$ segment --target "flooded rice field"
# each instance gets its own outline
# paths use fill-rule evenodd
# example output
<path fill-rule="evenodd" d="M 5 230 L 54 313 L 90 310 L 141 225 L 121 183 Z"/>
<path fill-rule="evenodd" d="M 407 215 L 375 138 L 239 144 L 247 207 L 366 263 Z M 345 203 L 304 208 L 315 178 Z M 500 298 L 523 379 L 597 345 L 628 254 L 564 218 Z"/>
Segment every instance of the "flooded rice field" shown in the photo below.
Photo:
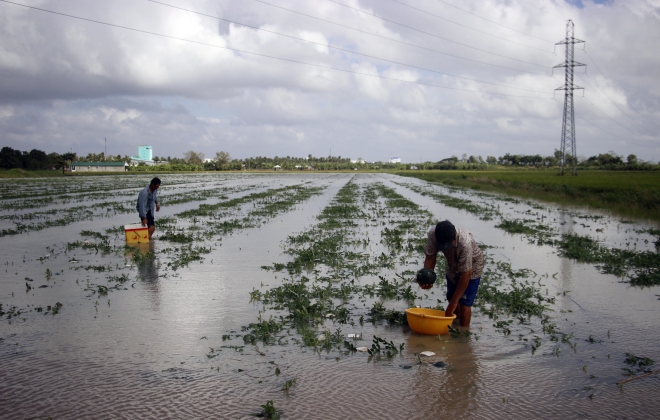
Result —
<path fill-rule="evenodd" d="M 660 230 L 655 225 L 579 208 L 568 208 L 431 184 L 418 180 L 378 174 L 231 174 L 163 175 L 155 238 L 148 244 L 125 245 L 123 225 L 139 222 L 135 206 L 138 191 L 149 183 L 147 175 L 0 181 L 0 239 L 3 269 L 0 278 L 0 418 L 250 418 L 254 415 L 288 418 L 501 418 L 506 417 L 655 418 L 660 409 L 660 374 L 652 374 L 660 368 Z M 409 331 L 403 310 L 413 306 L 440 308 L 446 305 L 444 280 L 424 291 L 412 281 L 422 262 L 427 229 L 444 218 L 473 233 L 488 259 L 468 330 L 456 327 L 443 336 L 423 336 Z M 443 280 L 443 258 L 439 257 L 437 270 Z"/>

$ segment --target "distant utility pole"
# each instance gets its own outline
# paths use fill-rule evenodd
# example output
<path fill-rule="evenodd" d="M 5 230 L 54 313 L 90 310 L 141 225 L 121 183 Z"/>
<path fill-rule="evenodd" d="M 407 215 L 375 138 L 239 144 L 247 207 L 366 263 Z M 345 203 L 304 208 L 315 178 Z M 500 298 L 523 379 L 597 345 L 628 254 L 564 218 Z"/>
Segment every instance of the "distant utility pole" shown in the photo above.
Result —
<path fill-rule="evenodd" d="M 587 65 L 580 63 L 574 61 L 574 44 L 586 42 L 574 38 L 574 23 L 569 19 L 566 24 L 566 38 L 554 45 L 565 45 L 565 62 L 554 67 L 554 68 L 565 67 L 565 85 L 554 90 L 565 90 L 563 122 L 561 144 L 561 149 L 559 175 L 564 175 L 567 163 L 572 166 L 571 174 L 577 177 L 576 135 L 575 137 L 575 121 L 573 99 L 573 90 L 578 89 L 585 89 L 573 84 L 573 79 L 574 67 Z M 571 162 L 566 162 L 566 158 L 567 142 L 571 157 Z"/>
<path fill-rule="evenodd" d="M 105 144 L 104 151 L 104 160 L 108 159 L 107 158 L 107 138 L 104 138 L 104 146 Z"/>

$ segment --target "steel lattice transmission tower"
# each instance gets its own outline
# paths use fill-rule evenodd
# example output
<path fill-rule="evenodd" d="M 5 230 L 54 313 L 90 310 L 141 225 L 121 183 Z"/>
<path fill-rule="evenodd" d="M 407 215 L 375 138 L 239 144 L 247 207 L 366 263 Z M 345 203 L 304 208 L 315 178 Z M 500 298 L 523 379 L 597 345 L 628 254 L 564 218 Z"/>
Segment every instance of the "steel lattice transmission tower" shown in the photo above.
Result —
<path fill-rule="evenodd" d="M 585 89 L 573 84 L 573 79 L 574 67 L 579 66 L 585 66 L 585 64 L 579 63 L 574 61 L 574 45 L 578 43 L 584 43 L 584 41 L 574 38 L 574 23 L 569 19 L 566 24 L 566 38 L 554 45 L 565 45 L 565 62 L 554 67 L 555 68 L 565 67 L 565 84 L 556 90 L 565 90 L 563 120 L 561 144 L 561 150 L 559 175 L 564 175 L 567 164 L 572 166 L 572 175 L 577 176 L 576 138 L 575 133 L 575 120 L 573 100 L 573 90 L 578 89 Z M 567 150 L 569 151 L 571 157 L 570 162 L 566 162 Z"/>

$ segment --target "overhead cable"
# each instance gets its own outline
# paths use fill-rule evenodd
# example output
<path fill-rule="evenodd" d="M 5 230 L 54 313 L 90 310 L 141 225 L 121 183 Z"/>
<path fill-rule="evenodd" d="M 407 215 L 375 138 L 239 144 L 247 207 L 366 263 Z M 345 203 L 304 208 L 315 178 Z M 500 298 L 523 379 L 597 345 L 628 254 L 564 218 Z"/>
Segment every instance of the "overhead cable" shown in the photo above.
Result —
<path fill-rule="evenodd" d="M 479 48 L 442 37 L 438 35 L 415 28 L 377 15 L 342 3 L 335 0 L 326 0 L 328 1 L 341 6 L 376 18 L 423 34 L 468 48 L 485 53 L 523 63 L 540 67 L 548 68 L 548 66 L 530 62 L 510 57 Z M 262 2 L 259 0 L 254 0 L 258 1 Z"/>
<path fill-rule="evenodd" d="M 628 138 L 624 138 L 614 134 L 609 130 L 604 129 L 602 128 L 578 114 L 576 114 L 577 117 L 593 126 L 598 129 L 614 137 L 623 141 L 628 142 L 644 147 L 649 147 L 649 144 L 644 144 L 640 142 L 638 142 Z"/>
<path fill-rule="evenodd" d="M 361 72 L 312 63 L 280 57 L 259 53 L 192 40 L 125 26 L 82 17 L 23 4 L 18 3 L 7 0 L 0 0 L 2 2 L 57 15 L 107 26 L 160 37 L 194 44 L 204 46 L 227 50 L 250 55 L 278 60 L 293 63 L 319 68 L 364 76 L 386 80 L 439 88 L 458 91 L 498 96 L 527 98 L 538 99 L 550 99 L 536 96 L 530 96 L 514 95 L 473 90 L 414 81 L 407 80 Z"/>
<path fill-rule="evenodd" d="M 620 108 L 618 104 L 613 100 L 604 92 L 599 87 L 597 82 L 587 74 L 584 74 L 593 82 L 593 86 L 606 98 L 624 115 L 634 124 L 640 127 L 644 130 L 648 131 L 648 128 L 644 127 L 641 123 L 632 119 L 624 110 Z M 591 84 L 584 79 L 580 78 L 582 82 L 590 86 Z"/>
<path fill-rule="evenodd" d="M 398 0 L 390 0 L 403 6 L 416 10 L 422 13 L 427 14 L 434 17 L 454 24 L 485 35 L 489 36 L 508 42 L 525 47 L 538 50 L 547 53 L 554 54 L 554 52 L 515 41 L 473 28 L 467 25 L 462 24 L 443 17 L 422 9 L 416 7 Z"/>
<path fill-rule="evenodd" d="M 538 37 L 525 32 L 520 31 L 497 22 L 478 15 L 442 0 L 437 0 L 439 2 L 462 11 L 466 13 L 497 25 L 518 33 L 526 35 L 531 37 L 537 39 L 554 44 L 556 42 Z"/>
<path fill-rule="evenodd" d="M 307 17 L 351 30 L 401 44 L 421 49 L 427 51 L 460 59 L 472 62 L 499 68 L 525 73 L 546 76 L 550 76 L 546 74 L 517 69 L 481 61 L 436 50 L 411 43 L 388 37 L 364 30 L 321 18 L 281 6 L 261 0 L 252 0 L 259 3 L 260 3 L 292 13 Z"/>
<path fill-rule="evenodd" d="M 607 75 L 598 65 L 596 62 L 595 52 L 594 54 L 592 50 L 593 57 L 585 48 L 584 53 L 591 59 L 592 63 L 596 68 L 599 71 L 607 78 L 613 79 L 614 78 L 610 76 L 612 75 Z M 633 109 L 640 117 L 644 118 L 645 121 L 656 126 L 660 127 L 660 125 L 659 125 L 652 121 L 647 120 L 643 115 L 637 111 Z M 594 83 L 598 84 L 595 80 L 590 77 L 590 79 L 594 80 Z M 608 68 L 608 70 L 610 70 L 611 71 L 612 70 Z M 609 97 L 607 98 L 611 100 Z M 628 116 L 627 113 L 626 116 Z"/>
<path fill-rule="evenodd" d="M 401 62 L 358 52 L 343 48 L 308 40 L 298 37 L 269 30 L 211 15 L 196 11 L 175 6 L 155 0 L 145 0 L 153 3 L 203 16 L 214 19 L 236 24 L 257 30 L 285 37 L 316 45 L 345 52 L 356 55 L 416 69 L 424 71 L 485 84 L 536 93 L 549 94 L 551 93 L 501 84 L 456 75 L 427 68 Z"/>
<path fill-rule="evenodd" d="M 580 98 L 603 114 L 606 117 L 613 122 L 632 134 L 639 136 L 639 133 L 636 133 L 631 130 L 609 116 L 603 111 L 595 105 L 583 97 Z"/>

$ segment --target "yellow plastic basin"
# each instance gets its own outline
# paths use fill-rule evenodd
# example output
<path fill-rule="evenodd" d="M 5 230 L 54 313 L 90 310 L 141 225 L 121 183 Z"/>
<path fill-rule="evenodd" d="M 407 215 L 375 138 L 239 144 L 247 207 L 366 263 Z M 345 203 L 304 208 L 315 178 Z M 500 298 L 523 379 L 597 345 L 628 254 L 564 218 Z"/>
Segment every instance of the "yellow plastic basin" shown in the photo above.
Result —
<path fill-rule="evenodd" d="M 451 324 L 456 317 L 456 315 L 447 318 L 444 311 L 434 309 L 420 308 L 410 308 L 406 310 L 407 320 L 410 327 L 413 331 L 422 334 L 433 335 L 446 334 Z"/>

